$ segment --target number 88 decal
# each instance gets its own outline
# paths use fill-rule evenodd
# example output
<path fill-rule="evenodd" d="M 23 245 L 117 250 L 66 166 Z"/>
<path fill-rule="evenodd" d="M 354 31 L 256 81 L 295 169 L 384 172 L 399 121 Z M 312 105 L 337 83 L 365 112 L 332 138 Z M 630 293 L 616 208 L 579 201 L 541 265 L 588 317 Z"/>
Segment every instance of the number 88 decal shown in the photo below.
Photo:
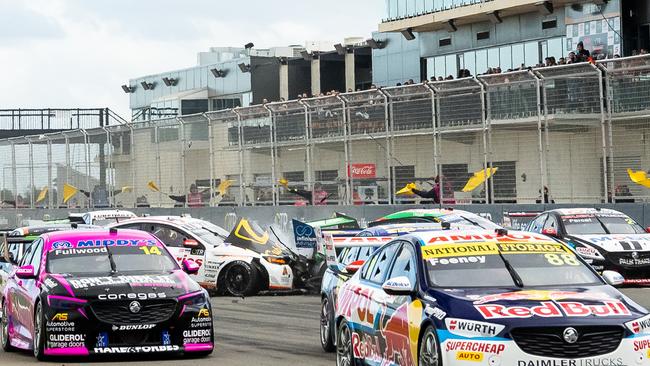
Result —
<path fill-rule="evenodd" d="M 568 265 L 571 266 L 578 266 L 579 263 L 575 255 L 569 254 L 546 254 L 545 257 L 549 264 L 556 266 Z"/>

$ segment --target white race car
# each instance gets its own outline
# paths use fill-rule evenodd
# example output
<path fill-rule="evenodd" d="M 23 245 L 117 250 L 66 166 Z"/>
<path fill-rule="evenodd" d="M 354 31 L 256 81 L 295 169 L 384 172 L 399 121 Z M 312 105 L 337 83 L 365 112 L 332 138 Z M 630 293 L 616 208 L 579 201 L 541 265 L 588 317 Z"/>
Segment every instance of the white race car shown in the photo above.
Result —
<path fill-rule="evenodd" d="M 245 220 L 241 220 L 230 235 L 226 230 L 209 222 L 189 217 L 167 216 L 140 217 L 109 225 L 109 227 L 145 230 L 153 234 L 161 240 L 180 264 L 183 260 L 193 261 L 200 266 L 199 272 L 192 277 L 205 288 L 234 296 L 251 296 L 262 290 L 285 290 L 293 288 L 294 275 L 290 266 L 290 253 L 271 240 L 269 235 Z"/>

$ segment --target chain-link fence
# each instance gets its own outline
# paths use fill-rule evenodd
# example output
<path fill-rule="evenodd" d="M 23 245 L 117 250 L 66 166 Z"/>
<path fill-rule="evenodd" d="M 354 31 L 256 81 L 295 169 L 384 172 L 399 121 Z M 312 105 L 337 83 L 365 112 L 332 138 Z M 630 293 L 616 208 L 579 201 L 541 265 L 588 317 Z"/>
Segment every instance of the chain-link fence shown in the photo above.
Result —
<path fill-rule="evenodd" d="M 111 126 L 0 140 L 0 197 L 7 207 L 171 207 L 305 205 L 340 204 L 356 205 L 418 203 L 428 200 L 401 189 L 413 181 L 421 191 L 440 190 L 443 204 L 646 202 L 650 201 L 650 56 L 542 68 L 522 71 L 274 103 L 145 122 L 123 123 Z"/>

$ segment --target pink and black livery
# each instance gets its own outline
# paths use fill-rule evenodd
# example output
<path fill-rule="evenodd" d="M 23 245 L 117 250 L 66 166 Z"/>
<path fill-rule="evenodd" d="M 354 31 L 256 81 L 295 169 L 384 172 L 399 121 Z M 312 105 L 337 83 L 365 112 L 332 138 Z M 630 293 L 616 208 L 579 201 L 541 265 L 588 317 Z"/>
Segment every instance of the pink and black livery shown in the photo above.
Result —
<path fill-rule="evenodd" d="M 110 354 L 163 353 L 190 354 L 210 354 L 214 346 L 212 311 L 207 292 L 187 275 L 199 269 L 193 263 L 185 262 L 180 267 L 161 242 L 151 234 L 139 231 L 110 229 L 104 230 L 55 232 L 42 235 L 29 247 L 10 276 L 1 298 L 2 310 L 0 340 L 4 350 L 18 349 L 32 350 L 37 360 L 58 356 L 82 356 Z"/>

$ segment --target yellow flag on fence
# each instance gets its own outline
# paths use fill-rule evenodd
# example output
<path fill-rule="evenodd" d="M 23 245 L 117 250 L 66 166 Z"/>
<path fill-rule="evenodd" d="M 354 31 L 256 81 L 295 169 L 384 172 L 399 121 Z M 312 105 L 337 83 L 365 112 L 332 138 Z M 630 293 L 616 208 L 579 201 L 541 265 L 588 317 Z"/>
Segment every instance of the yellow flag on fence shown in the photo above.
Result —
<path fill-rule="evenodd" d="M 643 186 L 647 188 L 650 188 L 650 178 L 647 177 L 647 173 L 644 171 L 632 171 L 631 169 L 627 169 L 628 174 L 632 182 Z"/>
<path fill-rule="evenodd" d="M 64 184 L 63 191 L 63 203 L 67 203 L 78 191 L 78 189 L 77 188 L 73 186 L 68 184 Z"/>
<path fill-rule="evenodd" d="M 477 188 L 494 174 L 498 171 L 498 167 L 494 168 L 490 168 L 481 170 L 474 173 L 472 177 L 468 181 L 465 186 L 462 190 L 462 192 L 470 192 Z"/>
<path fill-rule="evenodd" d="M 149 181 L 147 184 L 148 188 L 153 191 L 156 192 L 160 192 L 160 188 L 158 187 L 154 181 Z"/>
<path fill-rule="evenodd" d="M 287 187 L 289 182 L 288 181 L 286 178 L 282 178 L 278 181 L 279 183 L 279 184 L 285 187 Z"/>
<path fill-rule="evenodd" d="M 415 183 L 412 182 L 405 185 L 405 187 L 400 190 L 396 192 L 396 195 L 407 194 L 413 194 L 413 189 L 415 189 L 417 187 Z"/>
<path fill-rule="evenodd" d="M 121 190 L 121 193 L 126 193 L 131 192 L 133 191 L 133 187 L 129 186 L 123 186 Z"/>
<path fill-rule="evenodd" d="M 48 187 L 44 187 L 40 192 L 36 200 L 36 203 L 38 203 L 42 201 L 46 198 L 48 190 Z"/>
<path fill-rule="evenodd" d="M 219 194 L 223 196 L 231 185 L 232 185 L 233 181 L 231 180 L 225 180 L 221 182 L 217 188 L 217 190 L 219 193 Z"/>

